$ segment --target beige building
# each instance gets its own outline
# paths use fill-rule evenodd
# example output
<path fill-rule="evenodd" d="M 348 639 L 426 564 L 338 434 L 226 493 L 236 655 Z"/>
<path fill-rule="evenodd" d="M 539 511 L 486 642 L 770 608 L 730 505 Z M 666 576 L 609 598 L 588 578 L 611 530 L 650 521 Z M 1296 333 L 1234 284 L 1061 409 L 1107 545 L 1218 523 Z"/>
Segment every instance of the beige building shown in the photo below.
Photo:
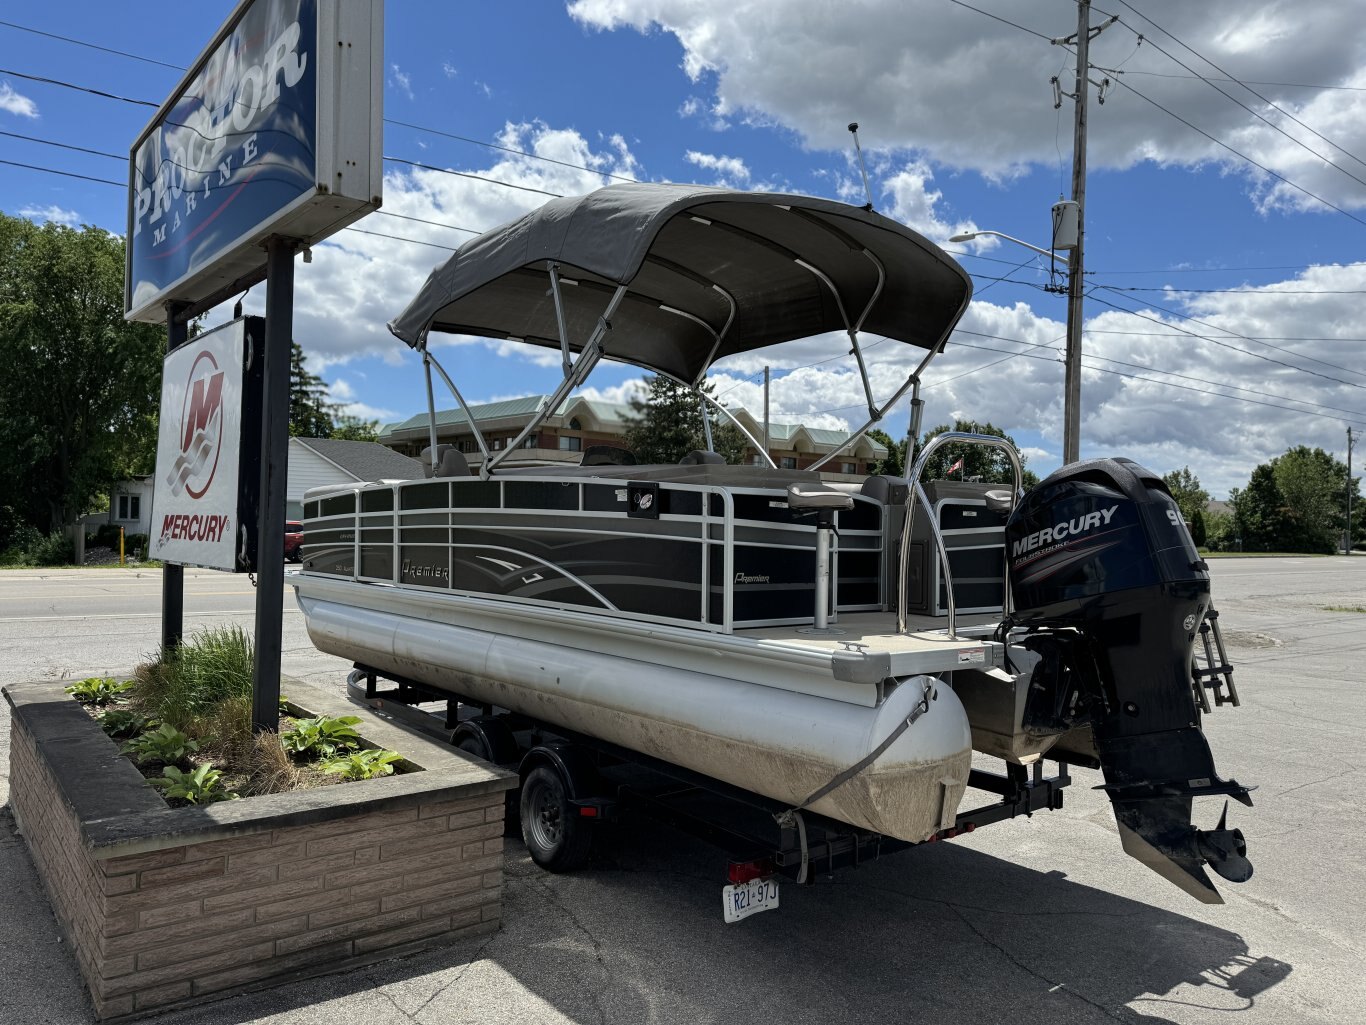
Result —
<path fill-rule="evenodd" d="M 584 451 L 595 446 L 625 448 L 624 436 L 631 416 L 630 406 L 572 397 L 547 419 L 500 465 L 513 466 L 546 465 L 578 465 Z M 848 439 L 848 432 L 812 429 L 798 424 L 770 424 L 769 451 L 778 467 L 804 469 Z M 512 444 L 548 397 L 539 395 L 471 406 L 473 416 L 491 451 L 498 451 Z M 480 466 L 483 458 L 467 417 L 460 408 L 437 411 L 437 444 L 451 444 L 464 454 L 472 470 Z M 379 433 L 379 442 L 405 455 L 416 457 L 430 444 L 429 418 L 424 412 L 399 423 L 384 426 Z M 866 436 L 822 469 L 836 475 L 865 475 L 888 454 L 884 446 Z M 762 438 L 763 424 L 744 409 L 731 410 L 754 438 Z M 746 462 L 758 462 L 758 451 L 750 446 L 745 453 Z"/>

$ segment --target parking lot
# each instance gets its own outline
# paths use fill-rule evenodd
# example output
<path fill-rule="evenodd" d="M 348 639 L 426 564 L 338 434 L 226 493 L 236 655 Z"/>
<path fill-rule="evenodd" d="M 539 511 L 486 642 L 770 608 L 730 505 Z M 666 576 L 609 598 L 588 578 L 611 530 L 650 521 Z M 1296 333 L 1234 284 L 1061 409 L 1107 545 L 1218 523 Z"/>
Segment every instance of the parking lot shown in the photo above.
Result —
<path fill-rule="evenodd" d="M 504 928 L 491 936 L 403 960 L 168 1014 L 159 1020 L 175 1023 L 452 1022 L 1001 1022 L 1358 1023 L 1365 1019 L 1366 813 L 1354 788 L 1362 782 L 1366 712 L 1366 558 L 1221 559 L 1213 564 L 1214 589 L 1244 705 L 1216 710 L 1205 723 L 1221 774 L 1258 786 L 1252 810 L 1233 804 L 1229 822 L 1245 832 L 1256 875 L 1242 886 L 1220 882 L 1226 905 L 1199 904 L 1123 854 L 1098 773 L 1077 769 L 1063 810 L 991 826 L 954 841 L 908 851 L 804 888 L 784 883 L 780 909 L 728 927 L 721 922 L 724 859 L 713 849 L 665 829 L 616 829 L 603 835 L 590 871 L 556 877 L 535 869 L 519 842 L 508 841 Z M 127 672 L 159 638 L 160 573 L 129 570 L 0 572 L 0 682 Z M 0 965 L 0 1024 L 91 1021 L 79 981 L 8 809 L 8 715 L 0 707 Z M 227 622 L 251 626 L 254 596 L 247 578 L 187 570 L 185 631 Z M 285 674 L 340 688 L 349 664 L 313 650 L 291 596 L 286 596 L 282 661 Z M 1197 806 L 1197 824 L 1212 827 L 1223 806 L 1212 800 Z"/>

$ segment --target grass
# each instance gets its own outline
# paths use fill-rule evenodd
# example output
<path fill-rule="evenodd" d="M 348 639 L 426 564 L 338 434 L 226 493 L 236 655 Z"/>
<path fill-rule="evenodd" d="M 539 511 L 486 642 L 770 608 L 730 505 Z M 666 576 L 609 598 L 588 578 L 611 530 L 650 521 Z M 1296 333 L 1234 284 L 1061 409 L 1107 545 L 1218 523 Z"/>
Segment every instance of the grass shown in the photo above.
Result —
<path fill-rule="evenodd" d="M 1366 606 L 1356 605 L 1357 606 L 1335 605 L 1323 606 L 1324 611 L 1345 613 L 1366 614 Z"/>
<path fill-rule="evenodd" d="M 200 631 L 188 642 L 138 669 L 139 685 L 135 703 L 144 714 L 193 734 L 197 725 L 208 726 L 211 730 L 222 729 L 223 733 L 210 732 L 205 735 L 220 737 L 225 744 L 242 743 L 244 735 L 250 737 L 251 699 L 254 658 L 252 640 L 241 627 L 219 627 Z"/>

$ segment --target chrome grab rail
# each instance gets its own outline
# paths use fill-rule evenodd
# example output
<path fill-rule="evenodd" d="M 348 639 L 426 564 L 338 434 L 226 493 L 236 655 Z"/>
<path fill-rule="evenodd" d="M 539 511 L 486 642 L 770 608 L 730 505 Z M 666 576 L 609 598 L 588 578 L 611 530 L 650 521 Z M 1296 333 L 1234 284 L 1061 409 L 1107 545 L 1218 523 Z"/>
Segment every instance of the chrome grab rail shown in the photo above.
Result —
<path fill-rule="evenodd" d="M 910 474 L 905 478 L 910 491 L 906 516 L 903 525 L 899 558 L 897 620 L 896 633 L 907 634 L 907 614 L 909 553 L 917 499 L 925 506 L 944 578 L 948 608 L 948 637 L 956 638 L 956 609 L 951 571 L 942 534 L 920 480 L 929 456 L 941 446 L 951 443 L 975 444 L 1002 450 L 1008 455 L 1014 472 L 1014 502 L 1018 503 L 1022 493 L 1022 470 L 1018 454 L 1012 444 L 999 437 L 962 432 L 944 432 L 934 437 L 919 455 Z M 1008 553 L 1003 551 L 1003 612 L 1009 612 L 1011 603 Z"/>

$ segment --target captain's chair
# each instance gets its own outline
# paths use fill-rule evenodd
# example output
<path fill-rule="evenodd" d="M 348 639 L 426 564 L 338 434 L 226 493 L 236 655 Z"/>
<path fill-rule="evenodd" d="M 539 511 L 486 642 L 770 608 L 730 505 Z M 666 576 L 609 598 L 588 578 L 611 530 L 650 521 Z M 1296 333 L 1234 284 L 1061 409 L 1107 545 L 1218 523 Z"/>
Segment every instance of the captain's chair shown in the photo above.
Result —
<path fill-rule="evenodd" d="M 634 454 L 628 450 L 613 446 L 597 445 L 588 447 L 583 453 L 580 465 L 585 466 L 598 466 L 611 465 L 632 466 L 638 464 Z"/>
<path fill-rule="evenodd" d="M 424 471 L 424 476 L 428 478 L 435 477 L 439 478 L 469 476 L 471 471 L 464 455 L 455 446 L 444 444 L 437 446 L 437 467 L 433 469 L 431 456 L 432 452 L 430 446 L 423 449 L 420 458 Z"/>
<path fill-rule="evenodd" d="M 723 456 L 715 452 L 699 450 L 693 450 L 685 455 L 679 462 L 680 465 L 719 464 L 723 465 L 727 462 Z"/>

